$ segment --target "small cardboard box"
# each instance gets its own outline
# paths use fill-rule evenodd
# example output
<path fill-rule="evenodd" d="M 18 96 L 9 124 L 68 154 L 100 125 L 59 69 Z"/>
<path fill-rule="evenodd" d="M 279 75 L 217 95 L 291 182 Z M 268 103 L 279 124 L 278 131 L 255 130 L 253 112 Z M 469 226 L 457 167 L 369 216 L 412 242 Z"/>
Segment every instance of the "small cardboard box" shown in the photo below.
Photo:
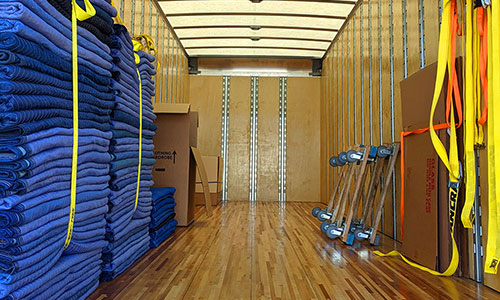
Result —
<path fill-rule="evenodd" d="M 222 197 L 222 159 L 218 156 L 203 156 L 203 161 L 207 174 L 209 186 L 210 194 L 211 201 L 212 205 L 217 205 L 221 201 Z M 195 200 L 195 205 L 205 205 L 205 201 L 203 193 L 203 188 L 199 174 L 197 171 L 196 177 Z"/>
<path fill-rule="evenodd" d="M 179 226 L 188 226 L 194 221 L 194 199 L 196 168 L 196 164 L 191 151 L 192 146 L 197 147 L 198 113 L 190 110 L 190 104 L 154 104 L 154 111 L 157 115 L 155 122 L 158 128 L 153 140 L 155 147 L 154 151 L 156 162 L 153 169 L 153 173 L 154 187 L 176 187 L 176 205 L 175 209 L 176 217 Z"/>

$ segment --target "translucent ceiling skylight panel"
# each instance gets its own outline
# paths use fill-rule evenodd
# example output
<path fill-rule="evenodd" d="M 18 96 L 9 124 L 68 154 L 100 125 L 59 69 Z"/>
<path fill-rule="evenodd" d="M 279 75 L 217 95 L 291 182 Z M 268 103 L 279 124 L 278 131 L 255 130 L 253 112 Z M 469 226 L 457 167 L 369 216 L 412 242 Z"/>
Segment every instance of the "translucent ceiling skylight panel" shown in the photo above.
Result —
<path fill-rule="evenodd" d="M 207 39 L 187 40 L 183 40 L 183 44 L 185 48 L 200 47 L 208 46 L 212 47 L 219 46 L 228 47 L 232 46 L 243 47 L 241 46 L 250 47 L 280 47 L 303 48 L 315 49 L 322 50 L 326 50 L 329 46 L 331 42 L 322 42 L 306 41 L 294 40 L 272 39 L 262 39 L 258 41 L 253 41 L 248 38 L 241 39 Z"/>
<path fill-rule="evenodd" d="M 335 35 L 335 32 L 331 31 L 298 30 L 294 29 L 286 29 L 264 28 L 257 30 L 253 30 L 249 28 L 234 28 L 228 27 L 226 28 L 206 28 L 184 29 L 176 29 L 176 32 L 179 38 L 206 37 L 231 37 L 244 36 L 248 37 L 252 36 L 263 37 L 282 37 L 286 38 L 303 37 L 311 39 L 324 40 L 331 41 Z"/>
<path fill-rule="evenodd" d="M 222 25 L 237 25 L 284 26 L 306 27 L 309 28 L 320 28 L 339 29 L 344 21 L 338 19 L 303 17 L 281 16 L 258 16 L 236 15 L 222 15 L 220 16 L 202 16 L 170 17 L 168 18 L 171 24 L 174 28 L 180 26 L 199 26 Z"/>
<path fill-rule="evenodd" d="M 221 57 L 234 56 L 246 56 L 267 57 L 271 56 L 276 57 L 301 57 L 320 58 L 324 55 L 324 51 L 293 50 L 271 49 L 251 49 L 227 48 L 222 49 L 192 49 L 187 51 L 190 56 L 196 56 L 200 57 L 207 56 L 217 56 Z"/>
<path fill-rule="evenodd" d="M 326 2 L 322 3 L 317 2 L 295 1 L 264 1 L 260 3 L 252 3 L 249 1 L 240 2 L 236 1 L 229 2 L 221 1 L 203 1 L 203 5 L 200 5 L 200 1 L 167 1 L 160 2 L 163 9 L 167 15 L 173 14 L 186 13 L 232 12 L 270 12 L 288 14 L 317 14 L 335 16 L 347 16 L 355 5 L 348 3 L 344 4 L 330 3 Z"/>

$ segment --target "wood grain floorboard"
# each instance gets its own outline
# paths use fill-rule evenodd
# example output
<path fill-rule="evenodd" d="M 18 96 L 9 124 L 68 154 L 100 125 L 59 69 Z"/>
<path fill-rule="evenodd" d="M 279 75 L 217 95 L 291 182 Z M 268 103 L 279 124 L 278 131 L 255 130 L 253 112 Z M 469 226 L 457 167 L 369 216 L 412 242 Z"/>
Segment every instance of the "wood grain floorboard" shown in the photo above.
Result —
<path fill-rule="evenodd" d="M 375 249 L 366 243 L 356 243 L 352 246 L 346 246 L 339 240 L 329 240 L 319 229 L 320 222 L 311 216 L 310 210 L 318 204 L 311 203 L 229 202 L 216 208 L 212 217 L 208 219 L 202 209 L 197 207 L 195 223 L 191 227 L 177 229 L 174 235 L 158 248 L 151 250 L 124 273 L 111 282 L 102 283 L 88 299 L 95 300 L 149 299 L 153 300 L 168 299 L 370 299 L 500 299 L 500 294 L 468 279 L 454 277 L 450 278 L 436 277 L 413 268 L 396 258 L 382 258 L 373 254 L 373 250 L 389 251 L 400 246 L 390 238 L 382 237 L 380 246 Z"/>

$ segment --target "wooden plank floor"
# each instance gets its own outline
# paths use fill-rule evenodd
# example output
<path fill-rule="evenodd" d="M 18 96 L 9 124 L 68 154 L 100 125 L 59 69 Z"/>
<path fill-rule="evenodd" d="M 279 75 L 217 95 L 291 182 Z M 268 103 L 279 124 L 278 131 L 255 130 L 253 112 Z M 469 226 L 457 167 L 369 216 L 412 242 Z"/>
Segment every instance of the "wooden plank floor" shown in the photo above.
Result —
<path fill-rule="evenodd" d="M 216 208 L 214 214 L 209 220 L 199 207 L 196 221 L 191 227 L 178 229 L 175 234 L 159 248 L 151 250 L 124 273 L 111 282 L 103 283 L 88 299 L 148 299 L 362 299 L 500 299 L 500 294 L 468 279 L 436 277 L 410 267 L 397 258 L 379 258 L 372 253 L 373 248 L 366 244 L 347 246 L 340 241 L 332 241 L 319 231 L 319 221 L 311 216 L 311 209 L 318 204 L 308 203 L 289 203 L 282 205 L 270 203 L 229 202 Z M 395 243 L 386 237 L 382 242 L 381 250 L 393 249 Z"/>

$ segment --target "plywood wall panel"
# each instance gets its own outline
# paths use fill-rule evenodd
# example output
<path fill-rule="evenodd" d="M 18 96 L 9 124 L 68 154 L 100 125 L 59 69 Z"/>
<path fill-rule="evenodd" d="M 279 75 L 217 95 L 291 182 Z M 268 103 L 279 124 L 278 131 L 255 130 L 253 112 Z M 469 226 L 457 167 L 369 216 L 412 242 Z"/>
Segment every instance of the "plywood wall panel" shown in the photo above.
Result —
<path fill-rule="evenodd" d="M 418 1 L 407 1 L 407 5 L 406 9 L 407 15 L 407 41 L 408 45 L 407 49 L 408 57 L 408 76 L 420 70 L 420 58 L 419 43 L 420 39 L 419 24 L 419 8 Z"/>
<path fill-rule="evenodd" d="M 288 116 L 287 131 L 287 201 L 303 201 L 318 202 L 320 195 L 320 159 L 319 139 L 320 125 L 319 119 L 320 111 L 320 78 L 288 78 L 288 91 L 287 112 Z"/>
<path fill-rule="evenodd" d="M 218 76 L 191 76 L 190 81 L 189 99 L 188 101 L 191 105 L 191 109 L 198 112 L 199 118 L 198 141 L 198 148 L 203 155 L 216 156 L 220 156 L 221 150 L 221 121 L 222 91 L 222 77 Z"/>
<path fill-rule="evenodd" d="M 145 0 L 144 7 L 144 11 L 142 21 L 142 25 L 141 32 L 145 34 L 147 34 L 151 36 L 150 25 L 150 24 L 152 20 L 152 6 L 153 4 L 151 0 Z"/>
<path fill-rule="evenodd" d="M 439 22 L 439 1 L 431 0 L 423 0 L 424 6 L 424 12 L 425 50 L 425 64 L 429 65 L 437 61 L 438 53 L 438 45 L 439 35 L 438 37 L 440 23 Z"/>
<path fill-rule="evenodd" d="M 247 201 L 249 197 L 249 165 L 250 115 L 250 92 L 251 82 L 249 77 L 231 77 L 230 100 L 230 115 L 228 146 L 228 201 Z"/>
<path fill-rule="evenodd" d="M 279 159 L 279 95 L 279 78 L 275 77 L 259 77 L 258 122 L 258 145 L 257 196 L 257 201 L 278 201 L 278 195 L 279 179 L 278 175 Z"/>
<path fill-rule="evenodd" d="M 405 78 L 404 69 L 405 59 L 405 55 L 403 39 L 403 31 L 399 29 L 403 28 L 403 1 L 393 1 L 394 5 L 393 10 L 394 18 L 393 16 L 394 24 L 394 58 L 395 62 L 394 73 L 394 106 L 394 115 L 391 117 L 394 121 L 394 125 L 393 130 L 394 140 L 390 142 L 398 140 L 397 137 L 402 130 L 401 107 L 401 102 L 400 81 Z M 400 183 L 399 178 L 396 178 L 395 185 L 390 187 L 391 195 L 391 201 L 395 201 L 396 209 L 399 209 L 400 205 Z M 401 227 L 400 214 L 396 214 L 396 224 L 398 241 L 400 238 L 399 228 Z M 396 170 L 400 169 L 399 161 L 396 166 Z"/>
<path fill-rule="evenodd" d="M 364 110 L 361 104 L 363 104 L 361 92 L 362 86 L 362 77 L 363 75 L 361 69 L 361 20 L 361 11 L 362 10 L 358 9 L 354 17 L 353 22 L 354 25 L 353 30 L 353 37 L 354 45 L 353 49 L 354 53 L 354 74 L 355 84 L 353 84 L 354 96 L 355 104 L 354 102 L 353 121 L 353 129 L 356 138 L 354 143 L 363 143 L 362 136 L 363 138 L 363 134 L 364 114 L 363 116 Z"/>

